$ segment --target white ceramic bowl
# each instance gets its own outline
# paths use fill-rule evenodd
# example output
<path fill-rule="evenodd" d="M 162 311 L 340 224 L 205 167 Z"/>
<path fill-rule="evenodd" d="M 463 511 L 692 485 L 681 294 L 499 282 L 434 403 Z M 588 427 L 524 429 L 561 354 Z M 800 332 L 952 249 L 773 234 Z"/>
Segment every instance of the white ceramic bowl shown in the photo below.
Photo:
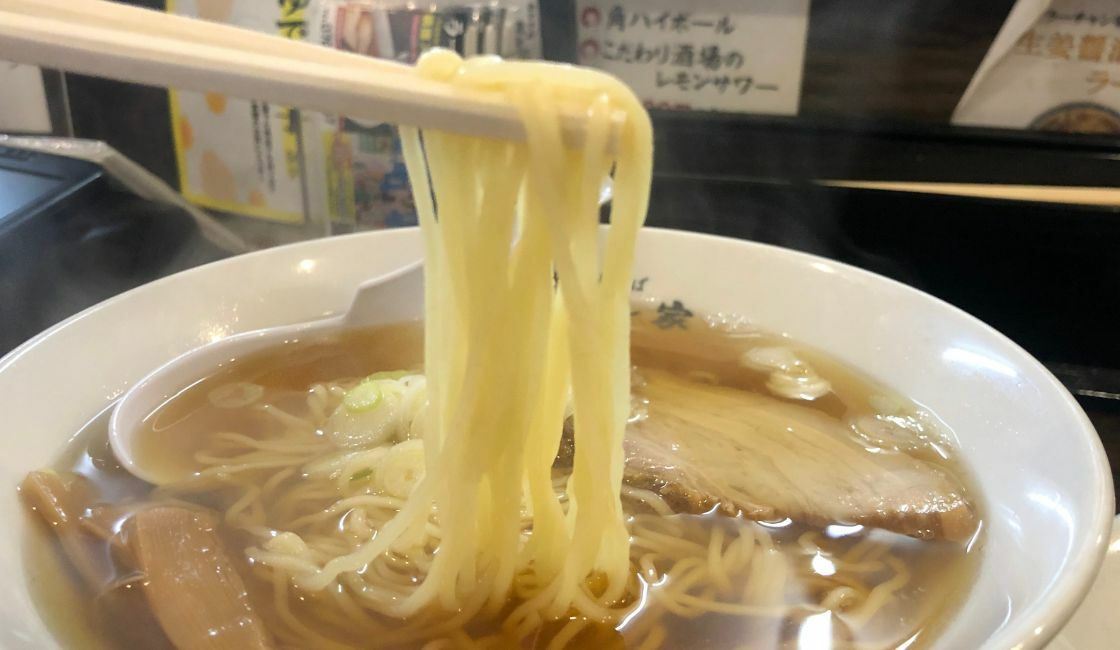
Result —
<path fill-rule="evenodd" d="M 1061 628 L 1088 589 L 1104 552 L 1114 507 L 1108 464 L 1096 433 L 1074 400 L 1042 366 L 1002 335 L 949 305 L 890 280 L 812 256 L 736 240 L 650 229 L 641 234 L 636 270 L 638 299 L 678 300 L 698 312 L 732 312 L 830 352 L 932 409 L 951 427 L 982 492 L 986 529 L 979 577 L 958 615 L 940 637 L 937 648 L 1039 648 Z M 13 648 L 55 646 L 27 595 L 21 548 L 24 517 L 13 488 L 28 470 L 50 463 L 75 431 L 151 369 L 190 347 L 237 332 L 328 315 L 345 309 L 358 282 L 398 267 L 421 256 L 417 231 L 397 230 L 306 242 L 227 260 L 172 276 L 102 303 L 41 334 L 0 361 L 0 406 L 4 427 L 0 450 L 0 511 L 10 524 L 0 531 L 0 570 L 6 597 L 0 600 L 0 646 Z"/>

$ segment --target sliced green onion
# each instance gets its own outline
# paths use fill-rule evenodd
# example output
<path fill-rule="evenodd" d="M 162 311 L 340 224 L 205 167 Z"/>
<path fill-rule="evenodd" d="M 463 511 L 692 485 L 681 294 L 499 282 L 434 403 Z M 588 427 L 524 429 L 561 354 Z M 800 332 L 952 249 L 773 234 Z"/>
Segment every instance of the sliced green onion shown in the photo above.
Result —
<path fill-rule="evenodd" d="M 343 402 L 348 411 L 357 413 L 371 410 L 379 406 L 383 398 L 380 382 L 375 380 L 371 381 L 368 380 L 361 383 L 345 395 Z"/>
<path fill-rule="evenodd" d="M 367 467 L 355 473 L 350 477 L 350 481 L 358 481 L 366 479 L 373 475 L 373 469 Z"/>
<path fill-rule="evenodd" d="M 396 380 L 415 373 L 408 370 L 397 370 L 393 371 L 381 371 L 373 373 L 366 378 L 366 381 L 381 380 L 389 379 Z"/>

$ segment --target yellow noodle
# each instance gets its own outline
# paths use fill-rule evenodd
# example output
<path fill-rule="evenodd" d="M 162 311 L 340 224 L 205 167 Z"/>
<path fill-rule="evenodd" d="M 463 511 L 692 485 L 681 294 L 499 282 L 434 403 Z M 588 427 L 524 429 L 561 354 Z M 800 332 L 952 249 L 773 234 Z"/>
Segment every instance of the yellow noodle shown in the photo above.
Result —
<path fill-rule="evenodd" d="M 787 617 L 792 604 L 812 610 L 844 609 L 851 626 L 865 625 L 910 578 L 886 546 L 865 538 L 833 561 L 837 576 L 815 575 L 808 560 L 830 544 L 814 530 L 779 548 L 770 531 L 750 521 L 678 517 L 656 492 L 622 486 L 623 432 L 630 409 L 629 294 L 635 239 L 648 200 L 651 142 L 648 118 L 632 94 L 606 75 L 565 67 L 466 61 L 442 53 L 425 57 L 420 70 L 455 86 L 504 92 L 524 120 L 528 142 L 516 143 L 402 128 L 402 150 L 410 170 L 425 249 L 425 377 L 428 403 L 421 423 L 407 431 L 423 441 L 425 475 L 407 500 L 380 494 L 375 480 L 349 480 L 361 467 L 320 433 L 355 379 L 309 386 L 305 406 L 291 411 L 268 404 L 249 407 L 269 414 L 281 435 L 260 438 L 222 431 L 194 456 L 206 469 L 165 493 L 215 489 L 225 501 L 225 518 L 251 533 L 259 544 L 246 551 L 256 573 L 270 581 L 283 646 L 341 648 L 349 644 L 432 648 L 508 647 L 512 639 L 560 648 L 580 637 L 591 624 L 622 625 L 628 643 L 645 650 L 671 645 L 663 613 L 685 618 L 707 616 Z M 575 452 L 570 473 L 557 475 L 552 468 L 565 418 L 575 418 Z M 586 116 L 582 147 L 566 146 L 560 120 L 564 105 L 576 105 Z M 598 205 L 600 187 L 613 168 L 615 199 L 602 247 Z M 268 545 L 279 532 L 298 536 L 302 543 Z M 713 382 L 719 377 L 701 370 L 692 379 Z M 329 478 L 308 467 L 336 467 Z M 321 633 L 336 628 L 346 643 Z"/>
<path fill-rule="evenodd" d="M 726 569 L 723 552 L 724 531 L 722 526 L 716 525 L 713 529 L 709 542 L 708 557 L 708 576 L 718 587 L 721 593 L 731 592 L 731 584 Z"/>
<path fill-rule="evenodd" d="M 860 624 L 866 623 L 888 600 L 894 593 L 908 582 L 910 574 L 905 564 L 896 558 L 890 557 L 885 561 L 895 571 L 895 575 L 889 580 L 874 587 L 864 602 L 850 613 L 851 619 Z"/>

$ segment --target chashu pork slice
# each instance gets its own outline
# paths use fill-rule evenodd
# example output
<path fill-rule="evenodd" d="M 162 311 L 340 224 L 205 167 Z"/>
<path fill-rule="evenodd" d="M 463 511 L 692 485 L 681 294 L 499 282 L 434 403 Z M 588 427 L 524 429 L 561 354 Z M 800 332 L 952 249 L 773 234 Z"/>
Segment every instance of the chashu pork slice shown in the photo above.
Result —
<path fill-rule="evenodd" d="M 859 524 L 924 539 L 968 540 L 977 528 L 978 518 L 962 484 L 942 468 L 899 452 L 875 452 L 857 443 L 841 422 L 810 408 L 736 389 L 687 381 L 665 371 L 643 369 L 645 384 L 637 392 L 648 400 L 648 416 L 627 430 L 625 483 L 658 492 L 676 512 L 701 513 L 718 506 L 722 512 L 762 521 L 786 519 L 820 526 L 835 523 Z"/>

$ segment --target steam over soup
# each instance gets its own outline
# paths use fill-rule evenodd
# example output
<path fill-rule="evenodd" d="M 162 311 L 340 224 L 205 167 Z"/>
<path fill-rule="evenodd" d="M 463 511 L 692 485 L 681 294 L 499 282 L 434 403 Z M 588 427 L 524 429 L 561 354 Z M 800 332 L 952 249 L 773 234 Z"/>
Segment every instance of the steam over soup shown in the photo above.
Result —
<path fill-rule="evenodd" d="M 973 577 L 978 518 L 968 482 L 935 418 L 904 398 L 826 356 L 780 336 L 698 317 L 668 329 L 656 310 L 640 310 L 632 317 L 632 409 L 627 428 L 623 504 L 630 541 L 628 584 L 615 618 L 542 620 L 527 636 L 508 628 L 509 616 L 524 601 L 516 588 L 501 608 L 462 619 L 441 612 L 402 620 L 372 611 L 362 602 L 367 589 L 408 591 L 439 549 L 439 521 L 328 591 L 308 592 L 291 583 L 290 564 L 261 562 L 259 556 L 291 545 L 293 565 L 358 547 L 393 517 L 425 471 L 414 424 L 423 390 L 423 332 L 418 323 L 349 332 L 328 340 L 296 342 L 228 366 L 166 403 L 147 419 L 138 455 L 145 466 L 176 480 L 156 488 L 134 479 L 117 465 L 106 444 L 104 415 L 77 436 L 55 469 L 60 507 L 73 517 L 74 529 L 58 537 L 38 526 L 28 560 L 43 611 L 69 647 L 171 647 L 170 634 L 152 612 L 159 606 L 179 608 L 195 597 L 219 600 L 199 629 L 224 629 L 221 620 L 253 621 L 228 647 L 245 647 L 245 637 L 263 647 L 552 647 L 559 635 L 568 648 L 824 648 L 925 646 L 962 599 Z M 240 592 L 232 599 L 225 584 L 157 585 L 160 572 L 192 573 L 189 545 L 171 539 L 211 536 Z M 905 490 L 890 482 L 901 474 L 906 484 L 944 490 L 941 502 L 958 504 L 924 520 L 908 514 L 931 504 L 885 502 Z M 883 497 L 871 504 L 857 503 L 848 483 L 852 466 L 892 458 L 864 480 Z M 563 435 L 552 469 L 553 486 L 563 494 L 570 473 L 571 439 Z M 800 432 L 777 448 L 749 437 L 764 436 L 771 416 Z M 741 401 L 738 426 L 725 427 L 707 420 L 731 399 Z M 832 448 L 827 465 L 815 464 L 802 444 Z M 755 483 L 776 482 L 779 503 L 764 502 L 769 492 Z M 774 468 L 807 465 L 815 469 L 787 476 Z M 161 540 L 170 545 L 163 553 L 137 548 Z M 532 535 L 527 503 L 523 503 L 525 544 Z M 75 572 L 75 551 L 95 568 Z M 24 497 L 33 503 L 35 490 L 52 488 L 24 486 Z M 842 507 L 850 518 L 829 520 Z M 674 442 L 661 439 L 668 426 Z"/>

